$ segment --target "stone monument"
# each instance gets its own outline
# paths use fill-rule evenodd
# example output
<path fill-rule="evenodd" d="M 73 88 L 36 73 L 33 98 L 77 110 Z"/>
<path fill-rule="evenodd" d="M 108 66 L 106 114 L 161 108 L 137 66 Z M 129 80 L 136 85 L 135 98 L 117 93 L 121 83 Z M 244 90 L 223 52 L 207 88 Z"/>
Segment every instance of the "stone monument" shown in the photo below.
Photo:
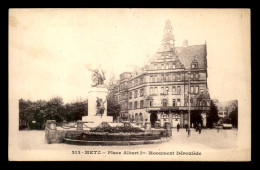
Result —
<path fill-rule="evenodd" d="M 107 116 L 107 102 L 108 90 L 105 86 L 104 83 L 105 77 L 104 72 L 100 69 L 101 70 L 95 69 L 90 69 L 89 67 L 89 70 L 93 72 L 92 79 L 94 83 L 88 93 L 88 116 L 83 116 L 82 119 L 83 122 L 94 122 L 89 125 L 93 127 L 96 126 L 97 126 L 103 122 L 113 122 L 113 117 L 111 116 Z"/>

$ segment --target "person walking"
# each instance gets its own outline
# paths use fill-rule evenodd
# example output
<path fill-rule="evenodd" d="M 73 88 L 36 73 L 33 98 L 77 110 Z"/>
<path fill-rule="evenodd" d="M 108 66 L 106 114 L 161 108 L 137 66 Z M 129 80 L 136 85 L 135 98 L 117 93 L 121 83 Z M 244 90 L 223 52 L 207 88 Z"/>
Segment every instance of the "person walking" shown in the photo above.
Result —
<path fill-rule="evenodd" d="M 177 132 L 179 132 L 180 126 L 179 122 L 177 125 Z"/>
<path fill-rule="evenodd" d="M 197 133 L 198 131 L 198 123 L 196 122 L 195 125 L 195 129 Z"/>
<path fill-rule="evenodd" d="M 186 132 L 188 131 L 188 126 L 189 125 L 185 124 Z"/>
<path fill-rule="evenodd" d="M 201 134 L 202 127 L 200 123 L 199 124 L 198 126 L 199 134 Z"/>

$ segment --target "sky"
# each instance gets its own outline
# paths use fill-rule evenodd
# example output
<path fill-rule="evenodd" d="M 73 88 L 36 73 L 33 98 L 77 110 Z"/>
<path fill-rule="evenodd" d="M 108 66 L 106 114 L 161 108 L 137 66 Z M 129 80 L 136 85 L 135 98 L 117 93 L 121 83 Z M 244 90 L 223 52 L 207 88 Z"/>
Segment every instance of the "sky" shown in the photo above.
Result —
<path fill-rule="evenodd" d="M 211 98 L 216 98 L 222 101 L 237 99 L 241 101 L 248 100 L 248 95 L 251 91 L 251 80 L 250 63 L 251 59 L 250 48 L 250 11 L 245 9 L 213 9 L 209 10 L 195 9 L 9 9 L 9 98 L 16 100 L 21 98 L 35 101 L 40 99 L 47 100 L 57 96 L 63 97 L 64 102 L 72 102 L 86 99 L 88 91 L 92 83 L 91 74 L 87 67 L 96 68 L 100 67 L 105 70 L 107 79 L 115 75 L 117 79 L 119 74 L 125 71 L 131 71 L 134 65 L 143 66 L 148 58 L 153 56 L 160 45 L 166 20 L 170 19 L 175 39 L 175 46 L 182 46 L 184 38 L 188 40 L 189 45 L 196 45 L 207 44 L 208 80 L 208 86 Z"/>

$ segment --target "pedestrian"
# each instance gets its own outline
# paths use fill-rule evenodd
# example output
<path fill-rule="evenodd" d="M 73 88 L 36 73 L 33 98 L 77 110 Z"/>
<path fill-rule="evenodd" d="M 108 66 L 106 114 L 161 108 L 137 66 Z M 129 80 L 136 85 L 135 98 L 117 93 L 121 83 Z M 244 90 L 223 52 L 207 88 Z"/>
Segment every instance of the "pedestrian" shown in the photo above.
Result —
<path fill-rule="evenodd" d="M 200 123 L 199 124 L 198 126 L 199 134 L 201 134 L 202 127 Z"/>
<path fill-rule="evenodd" d="M 198 123 L 196 121 L 195 125 L 196 133 L 198 130 Z"/>
<path fill-rule="evenodd" d="M 177 130 L 179 133 L 180 126 L 179 122 L 177 125 Z"/>
<path fill-rule="evenodd" d="M 185 124 L 186 132 L 188 131 L 188 126 L 189 125 Z"/>

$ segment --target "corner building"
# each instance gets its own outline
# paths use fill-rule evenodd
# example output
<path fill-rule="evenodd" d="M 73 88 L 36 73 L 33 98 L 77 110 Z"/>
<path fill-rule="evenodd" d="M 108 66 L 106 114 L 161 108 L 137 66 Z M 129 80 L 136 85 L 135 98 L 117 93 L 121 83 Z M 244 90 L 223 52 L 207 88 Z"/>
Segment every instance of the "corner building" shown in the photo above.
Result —
<path fill-rule="evenodd" d="M 159 48 L 154 56 L 150 59 L 149 64 L 132 73 L 130 72 L 125 72 L 120 75 L 120 79 L 117 85 L 114 86 L 113 90 L 115 99 L 121 104 L 121 112 L 120 114 L 121 120 L 127 120 L 139 124 L 144 125 L 145 121 L 150 121 L 153 127 L 156 121 L 159 121 L 160 125 L 163 126 L 165 122 L 170 122 L 172 127 L 176 127 L 178 123 L 183 127 L 188 123 L 188 82 L 190 77 L 190 99 L 191 121 L 191 126 L 197 122 L 201 123 L 205 128 L 206 124 L 206 116 L 209 111 L 210 103 L 210 98 L 207 85 L 207 48 L 206 43 L 202 45 L 198 45 L 188 46 L 188 41 L 184 40 L 182 47 L 175 47 L 175 41 L 171 24 L 168 19 L 164 28 L 164 34 Z"/>

